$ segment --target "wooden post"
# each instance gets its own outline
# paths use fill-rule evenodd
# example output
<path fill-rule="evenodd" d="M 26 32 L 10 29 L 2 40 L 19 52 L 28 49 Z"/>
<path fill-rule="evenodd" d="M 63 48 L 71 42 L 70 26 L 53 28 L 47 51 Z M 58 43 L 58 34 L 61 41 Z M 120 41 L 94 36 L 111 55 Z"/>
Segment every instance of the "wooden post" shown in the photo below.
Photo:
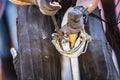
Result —
<path fill-rule="evenodd" d="M 20 80 L 61 80 L 60 64 L 60 57 L 57 51 L 53 45 L 52 46 L 51 39 L 51 34 L 53 30 L 53 26 L 54 27 L 52 23 L 51 17 L 45 16 L 40 12 L 38 7 L 32 6 L 26 6 L 22 7 L 18 7 L 18 34 L 19 52 L 19 56 L 16 62 L 15 67 L 16 65 L 16 69 L 19 79 Z"/>

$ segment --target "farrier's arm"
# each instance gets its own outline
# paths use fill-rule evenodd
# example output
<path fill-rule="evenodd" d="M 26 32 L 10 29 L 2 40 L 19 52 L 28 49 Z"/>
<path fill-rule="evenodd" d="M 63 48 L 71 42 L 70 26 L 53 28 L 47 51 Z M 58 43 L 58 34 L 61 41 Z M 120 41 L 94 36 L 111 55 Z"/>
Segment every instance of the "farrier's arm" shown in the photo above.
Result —
<path fill-rule="evenodd" d="M 8 0 L 15 4 L 20 5 L 34 5 L 39 6 L 40 11 L 45 15 L 53 16 L 61 7 L 61 4 L 60 6 L 58 2 L 50 2 L 50 0 Z"/>
<path fill-rule="evenodd" d="M 77 6 L 83 6 L 85 8 L 89 6 L 91 3 L 92 5 L 90 8 L 89 7 L 87 11 L 90 13 L 97 7 L 98 3 L 99 0 L 77 0 L 76 5 Z"/>
<path fill-rule="evenodd" d="M 71 33 L 79 33 L 80 31 L 83 27 L 82 27 L 84 23 L 86 23 L 87 22 L 89 13 L 93 12 L 93 10 L 97 7 L 98 3 L 99 0 L 77 0 L 75 7 L 74 6 L 73 10 L 71 10 L 68 14 L 68 23 L 63 27 L 61 29 L 62 32 Z M 85 9 L 88 7 L 89 7 L 86 12 Z"/>
<path fill-rule="evenodd" d="M 53 6 L 49 5 L 48 1 L 49 3 L 49 0 L 9 0 L 12 2 L 19 5 L 36 5 L 40 7 L 41 9 L 42 12 L 43 10 L 43 14 L 46 13 L 46 15 L 53 15 L 61 8 L 59 4 L 59 6 Z M 76 5 L 77 6 L 82 6 L 86 8 L 87 7 L 91 4 L 92 4 L 92 8 L 91 6 L 88 10 L 89 14 L 90 13 L 95 9 L 97 5 L 99 0 L 77 0 Z"/>

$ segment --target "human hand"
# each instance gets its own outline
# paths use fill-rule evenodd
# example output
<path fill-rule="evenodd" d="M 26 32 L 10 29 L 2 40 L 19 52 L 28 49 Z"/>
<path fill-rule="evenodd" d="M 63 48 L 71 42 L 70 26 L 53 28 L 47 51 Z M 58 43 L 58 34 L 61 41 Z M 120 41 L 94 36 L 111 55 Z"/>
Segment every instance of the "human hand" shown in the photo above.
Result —
<path fill-rule="evenodd" d="M 61 8 L 61 5 L 57 2 L 50 2 L 47 0 L 36 0 L 36 5 L 37 3 L 39 7 L 41 12 L 45 15 L 51 16 L 55 15 L 57 11 Z"/>
<path fill-rule="evenodd" d="M 67 24 L 62 27 L 61 30 L 62 32 L 70 34 L 71 33 L 79 33 L 83 26 L 85 22 L 85 16 L 83 15 L 86 15 L 86 11 L 85 11 L 84 7 L 80 6 L 75 7 L 72 11 L 71 10 L 68 14 L 68 20 Z"/>
<path fill-rule="evenodd" d="M 8 0 L 15 4 L 20 5 L 35 5 L 39 6 L 40 11 L 45 15 L 47 15 L 51 16 L 55 15 L 58 10 L 61 9 L 61 5 L 57 2 L 51 2 L 48 0 Z"/>

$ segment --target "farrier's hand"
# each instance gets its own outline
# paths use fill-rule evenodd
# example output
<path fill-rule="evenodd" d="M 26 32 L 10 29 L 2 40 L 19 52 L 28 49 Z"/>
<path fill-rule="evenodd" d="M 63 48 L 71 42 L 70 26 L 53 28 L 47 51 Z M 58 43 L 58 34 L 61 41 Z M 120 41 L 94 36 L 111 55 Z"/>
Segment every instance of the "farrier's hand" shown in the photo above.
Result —
<path fill-rule="evenodd" d="M 56 13 L 61 7 L 61 5 L 57 2 L 51 2 L 48 0 L 8 0 L 15 4 L 20 5 L 35 5 L 39 6 L 41 12 L 45 15 L 53 16 L 55 13 L 56 15 Z"/>
<path fill-rule="evenodd" d="M 57 11 L 61 8 L 61 5 L 57 2 L 49 2 L 49 0 L 36 0 L 36 3 L 39 7 L 41 12 L 45 15 L 51 16 L 55 15 Z"/>
<path fill-rule="evenodd" d="M 64 28 L 61 28 L 61 31 L 65 33 L 79 33 L 82 28 L 82 27 L 84 23 L 84 19 L 83 14 L 85 9 L 83 7 L 79 6 L 77 8 L 76 6 L 73 10 L 68 13 L 68 23 L 67 24 L 62 27 Z"/>

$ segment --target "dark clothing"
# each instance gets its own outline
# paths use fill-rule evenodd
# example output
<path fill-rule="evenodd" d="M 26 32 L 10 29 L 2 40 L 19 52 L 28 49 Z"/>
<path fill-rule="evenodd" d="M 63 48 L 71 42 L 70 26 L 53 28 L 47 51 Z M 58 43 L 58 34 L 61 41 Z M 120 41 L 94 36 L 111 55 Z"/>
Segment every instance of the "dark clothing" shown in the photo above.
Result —
<path fill-rule="evenodd" d="M 51 35 L 54 30 L 54 26 L 52 22 L 51 17 L 45 16 L 42 14 L 41 13 L 37 7 L 33 6 L 26 6 L 22 7 L 19 7 L 18 10 L 18 34 L 19 52 L 19 56 L 16 61 L 15 65 L 16 67 L 16 71 L 18 75 L 19 80 L 61 80 L 61 70 L 60 55 L 57 51 L 53 45 L 51 41 Z M 111 55 L 111 51 L 109 45 L 106 40 L 102 27 L 102 25 L 101 21 L 94 17 L 91 16 L 90 15 L 89 20 L 86 26 L 86 30 L 92 37 L 92 42 L 89 44 L 88 49 L 86 53 L 81 55 L 79 58 L 80 71 L 81 75 L 81 80 L 119 80 L 117 72 L 115 69 L 112 59 Z M 67 4 L 62 3 L 61 2 L 63 9 L 60 10 L 56 16 L 57 16 L 57 20 L 59 24 L 60 23 L 62 19 L 63 15 L 68 8 L 72 4 L 68 4 L 72 2 L 68 0 Z M 100 16 L 99 11 L 97 8 L 94 12 L 96 15 Z"/>
<path fill-rule="evenodd" d="M 17 77 L 14 69 L 12 56 L 10 52 L 11 43 L 9 34 L 8 27 L 6 20 L 5 15 L 3 15 L 0 21 L 0 60 L 2 64 L 2 70 L 5 75 L 5 77 L 6 79 L 4 80 L 17 80 Z M 1 74 L 0 77 L 2 76 Z"/>

